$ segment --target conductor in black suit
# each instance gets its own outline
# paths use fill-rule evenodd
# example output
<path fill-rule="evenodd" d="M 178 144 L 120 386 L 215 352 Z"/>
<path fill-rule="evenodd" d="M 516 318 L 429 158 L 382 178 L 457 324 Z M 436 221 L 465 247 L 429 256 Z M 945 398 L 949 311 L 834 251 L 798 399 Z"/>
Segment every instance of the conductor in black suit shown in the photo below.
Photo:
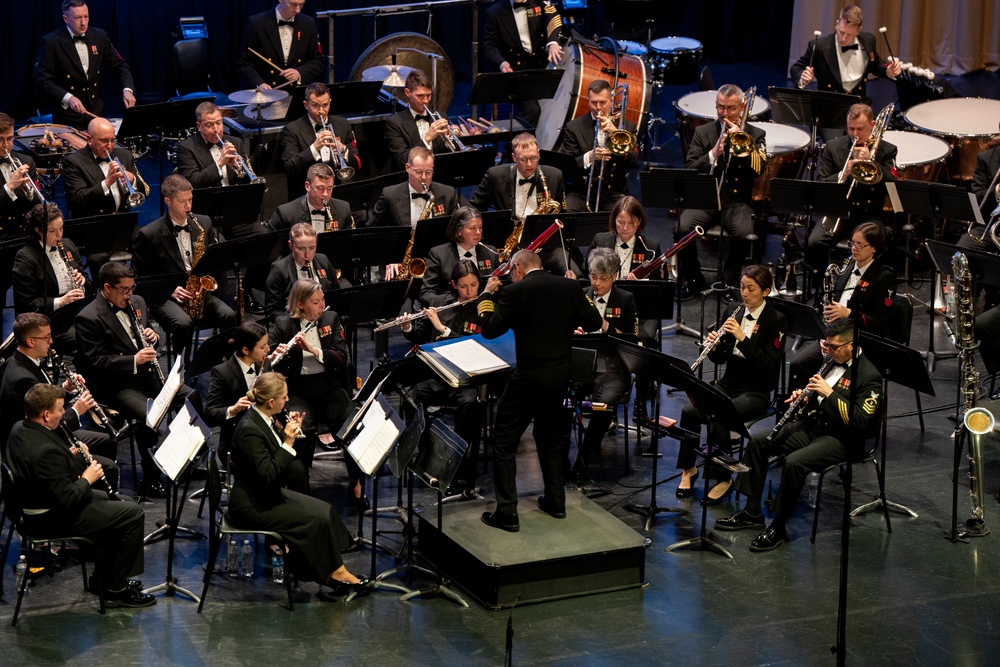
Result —
<path fill-rule="evenodd" d="M 197 134 L 190 136 L 177 146 L 177 173 L 183 176 L 197 189 L 234 185 L 250 182 L 250 176 L 238 166 L 239 156 L 243 154 L 243 140 L 234 136 L 223 137 L 224 127 L 221 111 L 213 102 L 203 102 L 195 109 Z"/>
<path fill-rule="evenodd" d="M 155 398 L 162 387 L 153 363 L 157 360 L 156 333 L 148 325 L 148 315 L 145 300 L 134 294 L 135 272 L 128 266 L 118 262 L 110 262 L 102 266 L 99 275 L 100 293 L 77 317 L 76 328 L 78 353 L 74 360 L 82 375 L 88 378 L 89 387 L 97 399 L 117 410 L 127 419 L 137 419 L 134 430 L 144 476 L 138 493 L 143 496 L 162 496 L 166 494 L 152 451 L 158 441 L 158 433 L 145 424 L 147 398 Z M 187 398 L 200 412 L 202 404 L 196 393 L 183 383 L 170 406 L 178 409 Z M 129 304 L 134 308 L 139 327 L 151 344 L 148 348 L 137 336 L 129 310 Z"/>
<path fill-rule="evenodd" d="M 120 180 L 127 179 L 136 192 L 148 196 L 149 187 L 137 176 L 138 172 L 131 151 L 115 145 L 115 129 L 110 122 L 102 118 L 95 118 L 88 125 L 89 140 L 87 146 L 67 156 L 63 161 L 63 174 L 67 203 L 71 218 L 126 212 L 131 210 L 127 188 Z"/>
<path fill-rule="evenodd" d="M 409 102 L 407 108 L 394 114 L 385 123 L 385 140 L 392 159 L 393 170 L 402 170 L 409 161 L 411 148 L 424 147 L 436 154 L 450 152 L 443 136 L 448 133 L 448 120 L 444 117 L 434 120 L 429 113 L 433 93 L 431 77 L 421 70 L 415 69 L 406 76 L 404 94 Z"/>
<path fill-rule="evenodd" d="M 89 119 L 87 112 L 99 116 L 103 115 L 104 103 L 99 96 L 102 68 L 115 71 L 121 83 L 123 102 L 126 109 L 136 105 L 133 80 L 128 64 L 119 54 L 104 31 L 90 26 L 89 8 L 84 0 L 65 0 L 62 4 L 62 15 L 66 26 L 45 35 L 41 38 L 35 64 L 35 87 L 39 100 L 52 106 L 53 123 L 67 124 L 81 129 L 87 127 Z"/>
<path fill-rule="evenodd" d="M 727 83 L 719 89 L 716 98 L 717 122 L 702 125 L 696 128 L 686 158 L 686 168 L 713 175 L 718 179 L 724 178 L 724 184 L 720 194 L 722 208 L 721 214 L 708 210 L 686 209 L 682 211 L 675 234 L 675 241 L 699 226 L 706 229 L 720 223 L 728 237 L 722 276 L 726 285 L 735 286 L 739 283 L 740 270 L 746 259 L 750 243 L 745 239 L 753 230 L 752 194 L 754 183 L 766 165 L 765 132 L 747 124 L 745 130 L 753 143 L 745 156 L 734 155 L 731 150 L 730 136 L 741 128 L 738 124 L 745 107 L 745 97 L 741 88 Z M 704 287 L 705 282 L 698 256 L 697 244 L 690 244 L 678 253 L 681 276 L 686 282 L 681 289 L 681 298 L 690 298 Z"/>
<path fill-rule="evenodd" d="M 338 280 L 336 270 L 326 255 L 317 252 L 317 234 L 314 228 L 306 223 L 295 223 L 289 232 L 289 254 L 277 260 L 271 266 L 266 280 L 264 311 L 267 318 L 271 320 L 286 309 L 288 296 L 296 280 L 305 279 L 318 283 L 325 292 L 341 287 L 341 280 L 346 287 L 351 285 L 344 279 Z"/>
<path fill-rule="evenodd" d="M 207 247 L 218 243 L 220 239 L 208 216 L 191 214 L 193 191 L 191 185 L 183 176 L 172 174 L 162 182 L 161 191 L 167 210 L 165 215 L 140 229 L 132 240 L 132 266 L 136 272 L 144 276 L 163 274 L 189 274 Z M 202 287 L 200 295 L 204 305 L 201 316 L 195 319 L 185 310 L 198 294 L 188 290 L 188 280 L 183 285 L 179 284 L 164 303 L 150 304 L 155 318 L 172 337 L 173 349 L 178 352 L 189 348 L 194 327 L 227 330 L 237 325 L 237 319 L 233 310 L 210 291 Z"/>
<path fill-rule="evenodd" d="M 336 172 L 341 166 L 338 149 L 347 166 L 359 172 L 361 164 L 353 131 L 348 120 L 336 115 L 330 116 L 331 96 L 327 86 L 317 82 L 306 86 L 304 105 L 307 114 L 285 125 L 281 135 L 282 163 L 288 184 L 288 196 L 290 200 L 302 195 L 304 191 L 302 184 L 306 181 L 306 173 L 311 165 L 319 163 L 327 164 Z"/>
<path fill-rule="evenodd" d="M 879 56 L 876 47 L 876 36 L 867 32 L 861 32 L 863 17 L 862 8 L 851 4 L 841 11 L 836 23 L 834 33 L 810 41 L 806 51 L 790 68 L 790 78 L 799 88 L 803 88 L 812 81 L 816 81 L 819 90 L 857 95 L 865 101 L 870 102 L 866 97 L 866 82 L 869 75 L 889 77 L 895 79 L 902 72 L 899 61 L 886 61 Z"/>
<path fill-rule="evenodd" d="M 499 0 L 487 10 L 487 22 L 483 38 L 483 52 L 489 67 L 493 70 L 506 73 L 532 69 L 545 69 L 549 62 L 560 65 L 564 54 L 559 42 L 563 35 L 563 22 L 555 6 L 548 0 Z M 541 108 L 536 100 L 518 102 L 518 114 L 533 126 L 537 124 Z"/>
<path fill-rule="evenodd" d="M 14 118 L 4 113 L 0 113 L 0 178 L 2 182 L 0 189 L 0 241 L 14 239 L 22 237 L 25 215 L 34 206 L 41 203 L 30 181 L 37 178 L 34 160 L 28 155 L 13 151 L 14 139 Z M 12 157 L 21 163 L 19 167 L 14 166 Z"/>
<path fill-rule="evenodd" d="M 445 233 L 450 242 L 435 247 L 429 250 L 419 298 L 425 306 L 440 306 L 453 298 L 453 287 L 451 281 L 452 269 L 461 260 L 473 261 L 480 275 L 490 274 L 498 263 L 496 249 L 481 243 L 483 228 L 482 216 L 477 210 L 469 206 L 461 206 L 452 215 Z"/>
<path fill-rule="evenodd" d="M 514 283 L 501 290 L 501 281 L 495 277 L 490 278 L 478 306 L 484 338 L 497 338 L 511 329 L 515 332 L 516 368 L 500 401 L 495 422 L 494 484 L 497 502 L 494 512 L 484 512 L 481 519 L 490 526 L 513 532 L 519 531 L 516 479 L 516 455 L 520 438 L 529 423 L 534 420 L 533 435 L 544 482 L 544 495 L 538 498 L 538 507 L 555 518 L 565 518 L 564 453 L 559 436 L 563 402 L 566 397 L 570 375 L 572 338 L 575 330 L 593 331 L 603 327 L 603 320 L 576 281 L 542 271 L 541 259 L 533 251 L 519 250 L 511 258 L 511 273 Z"/>
<path fill-rule="evenodd" d="M 269 89 L 288 82 L 304 85 L 321 80 L 326 71 L 326 61 L 319 42 L 316 21 L 311 17 L 300 13 L 305 4 L 304 0 L 280 0 L 274 9 L 250 17 L 244 29 L 236 67 L 240 87 Z M 252 53 L 251 48 L 282 69 L 277 69 Z"/>
<path fill-rule="evenodd" d="M 333 198 L 335 174 L 330 166 L 324 163 L 316 163 L 309 167 L 306 173 L 305 194 L 292 201 L 277 207 L 269 220 L 268 225 L 273 231 L 280 231 L 289 229 L 297 223 L 306 223 L 311 225 L 317 233 L 353 228 L 355 225 L 348 201 Z"/>
<path fill-rule="evenodd" d="M 611 84 L 604 79 L 597 78 L 589 84 L 587 94 L 590 113 L 577 118 L 564 125 L 559 151 L 574 156 L 582 177 L 574 180 L 578 185 L 577 191 L 567 193 L 567 208 L 572 211 L 596 210 L 595 205 L 600 191 L 600 210 L 610 210 L 616 201 L 628 193 L 628 173 L 638 165 L 638 147 L 634 147 L 624 155 L 613 154 L 607 147 L 607 136 L 619 129 L 620 125 L 611 114 L 613 98 Z M 635 136 L 637 131 L 635 124 L 626 119 L 622 128 Z M 590 201 L 586 200 L 589 189 Z"/>

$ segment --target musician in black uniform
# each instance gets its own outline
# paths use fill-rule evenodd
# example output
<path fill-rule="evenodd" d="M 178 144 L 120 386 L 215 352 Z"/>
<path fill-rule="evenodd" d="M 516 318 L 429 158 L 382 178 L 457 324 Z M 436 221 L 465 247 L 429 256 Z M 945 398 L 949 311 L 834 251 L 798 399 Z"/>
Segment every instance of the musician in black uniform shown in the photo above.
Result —
<path fill-rule="evenodd" d="M 749 135 L 753 145 L 749 147 L 746 155 L 737 155 L 731 149 L 731 136 L 740 130 L 739 123 L 746 106 L 746 100 L 743 91 L 735 85 L 727 84 L 720 87 L 716 97 L 718 121 L 696 127 L 687 155 L 685 167 L 725 180 L 720 195 L 722 207 L 721 214 L 708 210 L 685 209 L 681 213 L 675 236 L 675 241 L 699 226 L 706 229 L 720 222 L 727 236 L 725 254 L 723 265 L 723 279 L 726 285 L 735 286 L 739 283 L 740 269 L 745 262 L 750 244 L 746 238 L 753 230 L 752 192 L 754 183 L 766 165 L 765 132 L 747 124 L 743 131 Z M 705 282 L 698 256 L 697 244 L 691 244 L 678 253 L 680 277 L 686 282 L 680 289 L 681 298 L 690 298 L 704 287 Z"/>
<path fill-rule="evenodd" d="M 396 170 L 404 169 L 411 159 L 410 150 L 415 147 L 423 147 L 436 154 L 450 152 L 444 137 L 448 132 L 448 120 L 444 117 L 434 120 L 430 114 L 432 95 L 432 82 L 430 76 L 422 70 L 415 69 L 406 76 L 404 91 L 409 106 L 390 117 L 385 123 L 385 138 L 387 147 L 392 158 L 392 167 Z"/>
<path fill-rule="evenodd" d="M 139 229 L 132 241 L 132 266 L 136 272 L 144 276 L 163 274 L 191 274 L 191 270 L 200 256 L 198 247 L 204 245 L 201 251 L 221 240 L 208 216 L 192 214 L 193 188 L 183 176 L 172 174 L 162 182 L 161 191 L 167 210 L 165 215 Z M 188 289 L 189 281 L 179 284 L 163 304 L 150 304 L 154 317 L 172 337 L 173 350 L 178 353 L 189 348 L 195 327 L 227 330 L 237 326 L 237 317 L 232 309 L 210 291 L 202 287 L 200 296 Z M 200 298 L 204 304 L 201 316 L 195 319 L 187 311 L 194 298 Z"/>
<path fill-rule="evenodd" d="M 545 69 L 548 63 L 561 64 L 564 53 L 559 43 L 564 33 L 563 22 L 555 6 L 547 0 L 499 0 L 487 10 L 487 22 L 483 37 L 483 53 L 487 63 L 493 70 L 506 73 L 532 69 Z M 537 124 L 541 109 L 537 100 L 517 102 L 518 115 L 532 126 Z"/>
<path fill-rule="evenodd" d="M 315 163 L 306 170 L 306 180 L 304 186 L 305 194 L 276 208 L 268 222 L 268 226 L 275 231 L 290 229 L 294 224 L 302 222 L 310 224 L 317 233 L 353 228 L 355 223 L 350 209 L 350 204 L 344 200 L 333 198 L 335 175 L 330 166 L 324 163 Z"/>
<path fill-rule="evenodd" d="M 289 254 L 277 260 L 271 265 L 266 284 L 264 311 L 269 321 L 285 310 L 288 297 L 292 287 L 297 280 L 308 279 L 318 283 L 324 292 L 340 288 L 343 281 L 345 287 L 351 284 L 344 279 L 338 280 L 336 271 L 325 254 L 317 253 L 317 234 L 314 228 L 306 223 L 296 223 L 289 232 Z"/>
<path fill-rule="evenodd" d="M 786 317 L 766 300 L 773 287 L 773 279 L 769 269 L 762 265 L 749 265 L 742 270 L 741 289 L 742 304 L 727 315 L 720 331 L 710 331 L 703 346 L 714 347 L 707 358 L 715 364 L 726 364 L 725 373 L 715 386 L 732 399 L 738 415 L 743 421 L 766 413 L 778 380 L 787 324 Z M 728 428 L 719 422 L 710 422 L 708 416 L 689 403 L 682 409 L 680 423 L 682 429 L 699 433 L 703 424 L 708 425 L 708 452 L 721 449 L 726 455 L 733 452 Z M 699 445 L 699 438 L 681 440 L 676 467 L 684 472 L 675 494 L 679 498 L 691 497 L 694 492 L 692 485 L 698 475 L 695 450 Z M 731 483 L 726 474 L 701 502 L 705 505 L 718 504 L 731 493 Z"/>
<path fill-rule="evenodd" d="M 577 189 L 567 194 L 567 206 L 570 211 L 594 210 L 597 198 L 600 191 L 600 210 L 610 210 L 619 199 L 628 194 L 628 172 L 638 166 L 638 149 L 636 145 L 624 155 L 614 155 L 607 146 L 608 135 L 619 130 L 620 124 L 611 113 L 613 101 L 611 84 L 607 80 L 598 78 L 588 85 L 587 95 L 590 112 L 571 121 L 564 126 L 559 151 L 575 156 L 582 177 L 575 180 Z M 626 119 L 622 128 L 634 137 L 637 131 L 635 124 Z M 590 201 L 586 200 L 589 189 Z M 592 172 L 593 180 L 589 180 Z"/>
<path fill-rule="evenodd" d="M 157 372 L 157 335 L 148 325 L 146 302 L 134 293 L 135 273 L 129 266 L 118 262 L 107 262 L 99 272 L 100 293 L 77 316 L 76 327 L 78 355 L 73 359 L 80 373 L 88 378 L 89 387 L 97 399 L 115 409 L 127 419 L 136 420 L 133 427 L 141 458 L 143 477 L 138 493 L 142 496 L 166 496 L 165 488 L 160 480 L 160 472 L 151 453 L 158 441 L 158 433 L 145 424 L 147 398 L 156 398 L 162 387 Z M 182 384 L 170 407 L 180 409 L 186 399 L 200 412 L 202 402 L 194 391 Z M 149 346 L 137 335 L 136 328 L 140 329 Z M 129 304 L 134 308 L 136 319 L 132 320 Z"/>
<path fill-rule="evenodd" d="M 90 26 L 89 8 L 84 0 L 63 0 L 62 15 L 66 26 L 45 35 L 41 38 L 35 64 L 35 89 L 40 101 L 51 105 L 54 123 L 71 125 L 81 129 L 87 127 L 89 118 L 86 111 L 101 117 L 104 111 L 104 103 L 99 96 L 102 68 L 115 71 L 121 83 L 123 102 L 126 109 L 136 105 L 133 80 L 129 66 L 112 44 L 105 31 Z"/>
<path fill-rule="evenodd" d="M 302 183 L 307 180 L 306 173 L 310 166 L 319 163 L 328 164 L 335 172 L 342 167 L 334 143 L 335 141 L 347 166 L 359 171 L 361 164 L 353 131 L 346 118 L 329 114 L 331 99 L 329 89 L 323 83 L 315 82 L 306 87 L 304 104 L 306 111 L 305 115 L 285 125 L 281 135 L 282 163 L 287 180 L 289 201 L 304 194 Z"/>
<path fill-rule="evenodd" d="M 891 319 L 891 312 L 896 290 L 896 276 L 892 269 L 881 262 L 879 258 L 885 248 L 884 234 L 880 223 L 866 222 L 857 226 L 852 233 L 851 250 L 852 255 L 845 271 L 841 274 L 838 267 L 832 295 L 820 295 L 824 302 L 823 319 L 828 323 L 840 318 L 851 318 L 854 309 L 860 309 L 860 327 L 876 335 L 890 337 L 895 333 Z M 809 373 L 819 366 L 822 354 L 818 343 L 814 342 L 801 348 L 791 360 L 789 382 L 791 386 L 803 386 Z"/>
<path fill-rule="evenodd" d="M 619 274 L 620 260 L 615 251 L 608 248 L 595 248 L 588 256 L 590 287 L 586 290 L 586 294 L 602 318 L 601 326 L 591 332 L 578 327 L 576 334 L 592 333 L 622 334 L 628 336 L 638 336 L 639 326 L 633 294 L 613 285 Z M 602 403 L 608 406 L 627 400 L 631 388 L 630 373 L 617 354 L 610 356 L 598 352 L 596 363 L 596 373 L 590 399 L 593 403 Z M 583 440 L 579 443 L 576 462 L 573 467 L 573 473 L 579 482 L 586 479 L 588 463 L 600 455 L 602 441 L 614 418 L 614 411 L 596 409 L 592 410 Z"/>
<path fill-rule="evenodd" d="M 299 85 L 306 85 L 323 79 L 326 72 L 326 60 L 319 42 L 316 21 L 311 17 L 301 13 L 305 0 L 280 0 L 274 10 L 250 16 L 244 29 L 239 54 L 235 61 L 240 88 L 270 89 L 289 82 Z M 281 69 L 276 69 L 249 50 L 255 51 Z"/>
<path fill-rule="evenodd" d="M 426 259 L 426 269 L 422 281 L 420 300 L 425 306 L 437 306 L 453 299 L 454 280 L 448 281 L 454 267 L 462 260 L 472 261 L 479 275 L 491 273 L 495 269 L 497 262 L 497 254 L 495 249 L 481 242 L 483 230 L 483 222 L 480 212 L 470 206 L 462 206 L 455 210 L 450 219 L 446 232 L 449 242 L 435 247 L 430 250 Z"/>
<path fill-rule="evenodd" d="M 744 509 L 727 518 L 716 520 L 715 527 L 722 530 L 764 529 L 761 501 L 767 475 L 769 457 L 776 455 L 785 455 L 780 484 L 773 507 L 774 515 L 770 526 L 751 542 L 750 551 L 769 551 L 787 541 L 786 525 L 809 474 L 846 460 L 857 460 L 865 454 L 865 439 L 874 436 L 879 426 L 882 403 L 882 376 L 860 348 L 854 360 L 853 322 L 842 318 L 828 324 L 823 347 L 834 363 L 822 374 L 812 374 L 804 388 L 812 393 L 805 407 L 806 417 L 783 426 L 772 442 L 768 441 L 769 430 L 753 437 L 743 459 L 751 471 L 738 475 L 735 487 L 748 498 Z M 795 389 L 787 402 L 794 402 L 804 390 Z M 851 366 L 857 362 L 856 374 Z"/>
<path fill-rule="evenodd" d="M 101 489 L 101 476 L 107 473 L 96 460 L 81 472 L 74 456 L 55 432 L 64 413 L 65 392 L 62 388 L 39 383 L 25 394 L 26 419 L 15 426 L 11 436 L 7 460 L 15 483 L 18 503 L 24 510 L 23 520 L 32 535 L 49 536 L 74 535 L 93 539 L 98 547 L 92 583 L 102 588 L 105 606 L 134 608 L 156 604 L 155 596 L 142 593 L 142 582 L 131 578 L 142 573 L 144 565 L 143 535 L 145 518 L 143 509 L 137 503 L 112 501 Z"/>
<path fill-rule="evenodd" d="M 977 202 L 982 202 L 980 208 L 983 220 L 989 225 L 1000 202 L 1000 180 L 998 176 L 1000 172 L 1000 144 L 978 153 L 971 187 L 971 191 L 976 198 Z M 967 233 L 962 235 L 957 244 L 962 247 L 983 250 L 994 251 L 995 246 L 990 244 L 989 236 L 983 229 L 974 229 L 975 239 Z M 977 240 L 981 238 L 985 241 L 985 245 Z"/>
<path fill-rule="evenodd" d="M 34 160 L 30 156 L 14 151 L 14 118 L 4 113 L 0 113 L 0 176 L 3 184 L 0 190 L 0 241 L 15 239 L 22 236 L 25 214 L 40 202 L 30 181 L 37 179 Z M 9 283 L 0 282 L 4 292 Z M 20 166 L 15 167 L 12 158 L 20 162 Z"/>
<path fill-rule="evenodd" d="M 297 578 L 329 585 L 338 593 L 348 593 L 362 588 L 368 582 L 351 574 L 343 564 L 341 554 L 351 543 L 351 537 L 334 509 L 327 503 L 300 492 L 281 487 L 290 467 L 299 457 L 302 440 L 295 438 L 302 430 L 302 413 L 292 412 L 282 426 L 275 419 L 290 402 L 288 388 L 282 374 L 267 372 L 258 377 L 246 398 L 253 403 L 239 423 L 233 437 L 232 456 L 234 484 L 229 501 L 229 510 L 236 524 L 252 525 L 280 533 L 291 544 L 287 555 L 289 569 Z"/>
<path fill-rule="evenodd" d="M 511 274 L 514 282 L 495 296 L 501 285 L 499 278 L 491 277 L 478 305 L 484 338 L 493 339 L 513 329 L 515 338 L 516 367 L 498 407 L 494 437 L 494 484 L 497 501 L 495 512 L 484 512 L 481 519 L 488 525 L 512 532 L 519 530 L 517 510 L 516 455 L 520 438 L 529 423 L 534 420 L 533 435 L 544 482 L 544 495 L 538 498 L 538 507 L 555 518 L 565 518 L 564 453 L 559 436 L 563 402 L 566 397 L 570 375 L 573 332 L 579 327 L 589 332 L 603 327 L 603 319 L 574 280 L 552 275 L 542 270 L 541 258 L 533 252 L 521 249 L 511 257 Z"/>
<path fill-rule="evenodd" d="M 73 322 L 88 293 L 93 294 L 93 285 L 84 272 L 78 249 L 70 239 L 63 237 L 64 222 L 62 214 L 56 203 L 36 204 L 27 220 L 28 241 L 16 254 L 12 271 L 14 286 L 14 298 L 15 314 L 34 312 L 50 316 L 56 348 L 65 353 L 73 353 L 76 344 Z"/>
<path fill-rule="evenodd" d="M 247 172 L 240 173 L 239 159 L 244 149 L 242 138 L 234 136 L 223 136 L 225 128 L 220 108 L 212 102 L 208 101 L 200 103 L 195 111 L 197 134 L 190 136 L 177 146 L 177 173 L 185 177 L 195 189 L 226 186 L 249 183 L 251 178 Z"/>
<path fill-rule="evenodd" d="M 71 218 L 131 211 L 127 189 L 120 181 L 125 177 L 137 193 L 147 196 L 150 189 L 139 177 L 131 151 L 115 145 L 115 128 L 107 119 L 95 118 L 88 125 L 89 140 L 87 146 L 67 156 L 63 161 L 63 174 L 67 203 Z"/>

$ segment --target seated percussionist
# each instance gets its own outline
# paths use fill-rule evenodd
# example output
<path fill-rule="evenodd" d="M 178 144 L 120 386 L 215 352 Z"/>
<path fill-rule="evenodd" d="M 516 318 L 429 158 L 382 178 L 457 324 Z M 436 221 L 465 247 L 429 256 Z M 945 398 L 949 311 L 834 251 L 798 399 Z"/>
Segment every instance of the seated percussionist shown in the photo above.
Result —
<path fill-rule="evenodd" d="M 208 246 L 218 243 L 220 239 L 208 216 L 192 213 L 193 190 L 191 184 L 182 176 L 174 174 L 167 177 L 161 185 L 161 192 L 167 211 L 164 216 L 139 229 L 132 241 L 132 267 L 143 276 L 190 273 Z M 201 287 L 192 291 L 188 289 L 196 282 L 189 279 L 185 285 L 178 285 L 163 304 L 150 304 L 154 317 L 172 337 L 173 349 L 178 352 L 189 348 L 194 327 L 226 330 L 237 326 L 237 317 L 232 309 L 210 291 Z"/>
<path fill-rule="evenodd" d="M 20 238 L 25 214 L 40 202 L 30 181 L 37 178 L 34 161 L 30 156 L 13 151 L 14 139 L 14 118 L 4 113 L 0 113 L 0 177 L 3 185 L 0 189 L 0 241 Z"/>
<path fill-rule="evenodd" d="M 267 277 L 265 293 L 265 314 L 268 319 L 272 319 L 284 311 L 292 287 L 297 280 L 306 279 L 318 283 L 324 292 L 337 289 L 341 286 L 335 270 L 326 255 L 317 252 L 317 233 L 313 227 L 306 223 L 295 223 L 290 230 L 288 243 L 290 253 L 274 262 L 271 266 Z M 344 279 L 345 286 L 351 285 Z"/>
<path fill-rule="evenodd" d="M 194 188 L 206 188 L 235 185 L 250 182 L 250 175 L 239 165 L 240 157 L 243 153 L 243 142 L 241 138 L 233 136 L 223 136 L 225 128 L 220 108 L 212 102 L 203 102 L 195 109 L 197 134 L 190 136 L 177 146 L 177 173 L 185 177 Z"/>
<path fill-rule="evenodd" d="M 354 222 L 349 203 L 340 199 L 333 198 L 334 182 L 334 172 L 328 164 L 318 163 L 308 168 L 306 173 L 305 194 L 298 198 L 276 208 L 267 225 L 276 232 L 291 228 L 296 223 L 309 223 L 317 233 L 354 228 Z"/>
<path fill-rule="evenodd" d="M 54 202 L 35 206 L 27 219 L 26 228 L 29 240 L 16 254 L 12 271 L 16 314 L 32 312 L 47 314 L 52 321 L 53 335 L 57 349 L 65 353 L 73 353 L 76 345 L 73 321 L 88 292 L 92 293 L 92 283 L 84 273 L 78 249 L 70 239 L 63 237 L 64 223 L 62 213 Z"/>
<path fill-rule="evenodd" d="M 461 206 L 452 215 L 445 233 L 450 242 L 432 248 L 428 254 L 420 295 L 421 302 L 428 306 L 437 306 L 454 299 L 453 282 L 448 280 L 454 266 L 462 260 L 472 261 L 478 274 L 488 274 L 496 267 L 497 250 L 481 242 L 483 230 L 482 215 L 470 206 Z"/>

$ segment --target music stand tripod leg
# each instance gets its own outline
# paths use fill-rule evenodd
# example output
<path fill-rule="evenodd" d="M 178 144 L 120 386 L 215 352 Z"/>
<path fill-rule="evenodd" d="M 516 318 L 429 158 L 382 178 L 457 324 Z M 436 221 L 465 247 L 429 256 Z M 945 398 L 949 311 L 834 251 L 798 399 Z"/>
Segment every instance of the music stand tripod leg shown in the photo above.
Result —
<path fill-rule="evenodd" d="M 668 552 L 673 552 L 680 549 L 689 548 L 711 551 L 730 559 L 735 557 L 723 546 L 715 542 L 707 534 L 707 524 L 708 506 L 703 506 L 701 519 L 700 534 L 696 537 L 674 543 L 664 549 Z M 707 460 L 704 466 L 704 498 L 709 498 L 710 484 Z M 728 465 L 716 458 L 711 460 L 734 473 L 734 470 Z M 740 471 L 750 471 L 743 465 Z"/>
<path fill-rule="evenodd" d="M 449 580 L 445 578 L 442 570 L 434 565 L 434 572 L 424 568 L 418 568 L 422 571 L 437 577 L 436 583 L 424 588 L 408 592 L 400 597 L 400 601 L 407 601 L 414 598 L 429 595 L 440 595 L 445 597 L 465 608 L 469 607 L 468 603 L 456 592 L 449 587 Z M 438 486 L 437 521 L 437 533 L 442 534 L 443 511 L 442 492 Z"/>

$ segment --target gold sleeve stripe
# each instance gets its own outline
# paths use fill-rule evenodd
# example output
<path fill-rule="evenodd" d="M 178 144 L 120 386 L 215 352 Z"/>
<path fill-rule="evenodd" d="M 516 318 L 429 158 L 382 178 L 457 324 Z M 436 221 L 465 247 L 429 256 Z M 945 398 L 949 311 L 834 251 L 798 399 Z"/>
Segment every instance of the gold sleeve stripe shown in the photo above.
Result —
<path fill-rule="evenodd" d="M 481 316 L 487 313 L 494 313 L 494 303 L 490 300 L 483 300 L 478 304 L 477 308 L 477 312 L 479 316 Z"/>
<path fill-rule="evenodd" d="M 843 399 L 837 398 L 837 402 L 841 418 L 845 425 L 850 425 L 848 410 L 848 404 Z"/>
<path fill-rule="evenodd" d="M 550 37 L 555 33 L 557 33 L 563 24 L 561 17 L 557 14 L 551 18 L 547 25 L 546 32 L 548 37 Z"/>

